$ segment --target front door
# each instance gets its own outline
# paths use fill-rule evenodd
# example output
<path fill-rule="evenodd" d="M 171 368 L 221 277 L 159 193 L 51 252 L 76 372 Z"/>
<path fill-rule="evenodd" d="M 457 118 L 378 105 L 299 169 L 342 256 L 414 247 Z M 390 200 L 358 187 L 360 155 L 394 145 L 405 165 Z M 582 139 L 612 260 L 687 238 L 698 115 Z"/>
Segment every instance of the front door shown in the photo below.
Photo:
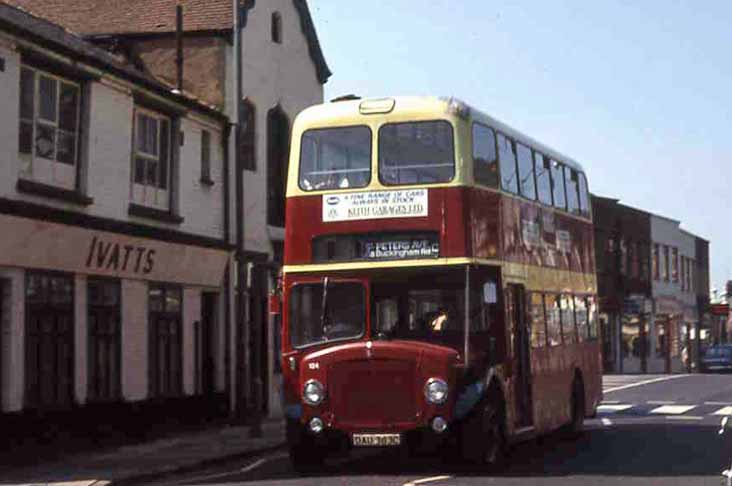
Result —
<path fill-rule="evenodd" d="M 508 284 L 507 289 L 507 315 L 511 330 L 512 352 L 511 356 L 513 372 L 514 390 L 514 399 L 516 415 L 516 427 L 522 427 L 530 426 L 533 422 L 531 388 L 530 345 L 530 333 L 528 323 L 526 293 L 523 285 Z"/>

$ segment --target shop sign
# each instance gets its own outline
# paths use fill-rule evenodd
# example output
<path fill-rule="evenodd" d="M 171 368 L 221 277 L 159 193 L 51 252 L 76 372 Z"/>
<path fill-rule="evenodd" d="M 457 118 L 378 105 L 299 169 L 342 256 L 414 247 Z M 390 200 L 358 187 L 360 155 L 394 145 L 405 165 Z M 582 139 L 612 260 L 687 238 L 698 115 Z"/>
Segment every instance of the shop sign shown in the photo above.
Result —
<path fill-rule="evenodd" d="M 382 219 L 393 218 L 424 217 L 428 215 L 428 189 L 410 189 L 408 190 L 380 191 L 370 191 L 366 192 L 330 194 L 322 196 L 322 221 L 327 222 Z"/>
<path fill-rule="evenodd" d="M 0 214 L 0 227 L 6 229 L 0 241 L 0 266 L 7 266 L 124 278 L 137 279 L 215 287 L 222 286 L 224 272 L 230 253 L 224 250 L 165 242 L 148 238 L 134 237 L 110 232 L 89 230 L 85 228 Z"/>

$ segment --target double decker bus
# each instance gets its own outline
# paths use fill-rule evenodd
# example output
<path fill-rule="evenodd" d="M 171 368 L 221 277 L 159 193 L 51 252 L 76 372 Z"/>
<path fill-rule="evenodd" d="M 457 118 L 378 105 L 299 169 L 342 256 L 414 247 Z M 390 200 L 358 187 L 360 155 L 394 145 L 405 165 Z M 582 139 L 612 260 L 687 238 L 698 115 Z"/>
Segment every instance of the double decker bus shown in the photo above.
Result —
<path fill-rule="evenodd" d="M 282 339 L 283 395 L 291 460 L 297 468 L 317 465 L 330 453 L 360 447 L 404 447 L 411 452 L 447 445 L 445 451 L 457 451 L 466 461 L 501 463 L 506 444 L 559 429 L 579 431 L 586 416 L 593 416 L 601 399 L 601 353 L 596 322 L 597 306 L 592 219 L 586 176 L 580 164 L 455 99 L 424 97 L 335 101 L 306 109 L 296 119 L 293 129 L 287 188 L 284 267 L 282 282 Z"/>

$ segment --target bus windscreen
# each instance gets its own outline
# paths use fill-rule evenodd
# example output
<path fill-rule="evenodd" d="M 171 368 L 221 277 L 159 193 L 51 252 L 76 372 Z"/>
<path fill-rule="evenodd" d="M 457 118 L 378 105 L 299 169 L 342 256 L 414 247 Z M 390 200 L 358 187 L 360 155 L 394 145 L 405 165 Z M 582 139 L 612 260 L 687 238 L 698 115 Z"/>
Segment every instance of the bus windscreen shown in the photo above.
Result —
<path fill-rule="evenodd" d="M 384 125 L 379 131 L 379 177 L 383 185 L 397 185 L 431 183 L 442 183 L 451 181 L 455 174 L 454 143 L 452 125 L 446 121 L 426 121 L 422 122 L 395 123 Z"/>
<path fill-rule="evenodd" d="M 306 131 L 302 136 L 299 175 L 299 187 L 306 191 L 358 188 L 366 187 L 371 179 L 371 150 L 372 144 L 371 130 L 365 126 L 346 127 L 315 129 Z"/>

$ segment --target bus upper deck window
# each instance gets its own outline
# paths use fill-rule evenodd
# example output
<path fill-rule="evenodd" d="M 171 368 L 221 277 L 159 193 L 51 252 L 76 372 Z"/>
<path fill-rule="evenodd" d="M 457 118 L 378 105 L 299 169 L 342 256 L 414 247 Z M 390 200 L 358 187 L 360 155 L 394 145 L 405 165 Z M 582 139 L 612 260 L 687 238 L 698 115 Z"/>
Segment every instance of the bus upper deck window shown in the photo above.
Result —
<path fill-rule="evenodd" d="M 455 174 L 454 142 L 452 126 L 446 120 L 387 124 L 379 129 L 379 176 L 382 184 L 389 185 L 443 183 L 451 181 Z"/>
<path fill-rule="evenodd" d="M 308 130 L 303 135 L 301 140 L 299 178 L 299 187 L 306 191 L 358 188 L 366 187 L 371 181 L 371 130 L 366 126 L 354 126 L 350 127 L 329 128 Z"/>

